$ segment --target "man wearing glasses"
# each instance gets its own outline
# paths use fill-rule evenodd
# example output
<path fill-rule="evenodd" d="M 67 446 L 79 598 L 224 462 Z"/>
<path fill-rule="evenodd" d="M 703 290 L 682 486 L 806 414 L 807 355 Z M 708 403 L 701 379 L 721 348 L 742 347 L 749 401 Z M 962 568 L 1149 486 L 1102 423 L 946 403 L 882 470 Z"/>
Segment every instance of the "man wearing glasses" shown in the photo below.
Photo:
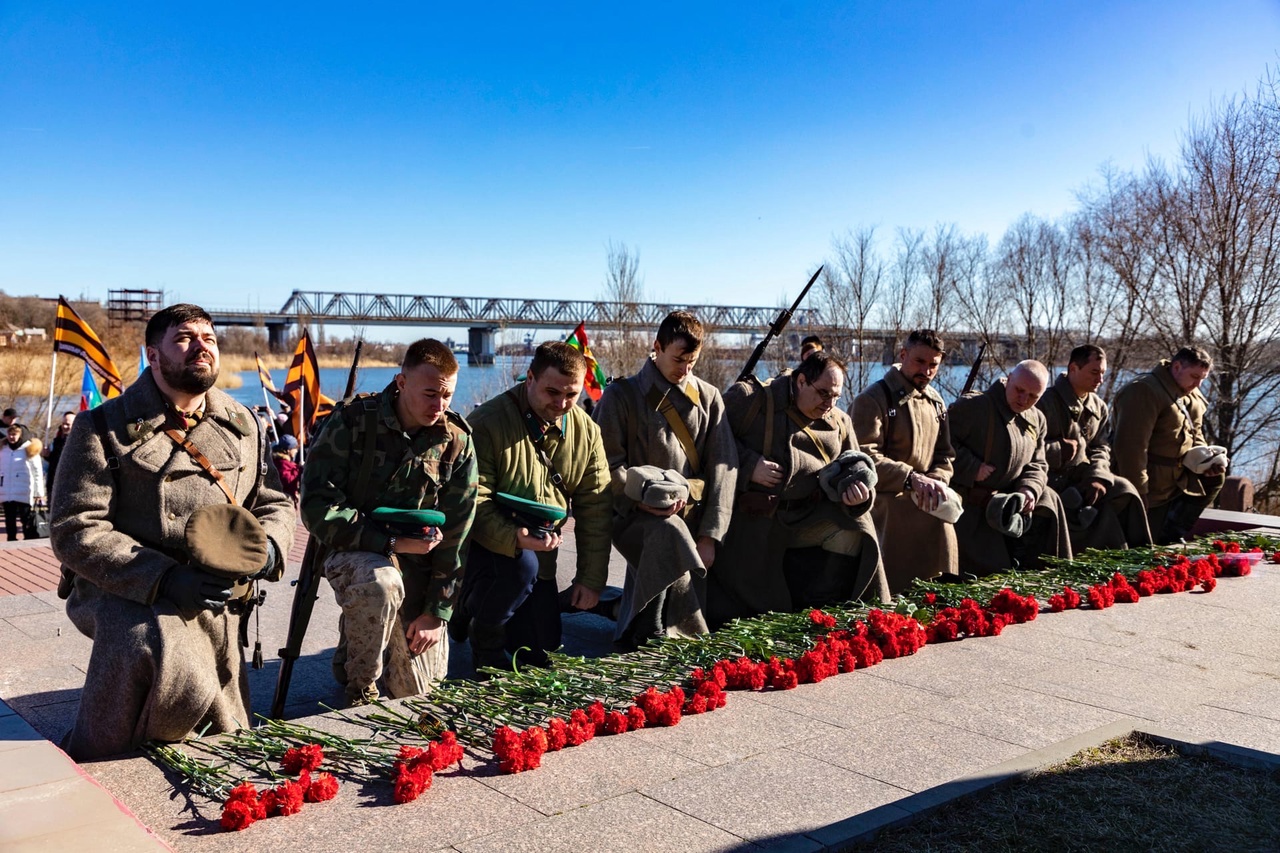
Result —
<path fill-rule="evenodd" d="M 725 393 L 726 408 L 739 453 L 738 496 L 723 554 L 708 582 L 708 605 L 713 622 L 774 610 L 787 611 L 850 599 L 888 600 L 888 589 L 871 516 L 875 482 L 872 461 L 860 452 L 850 417 L 837 406 L 846 380 L 845 367 L 834 355 L 821 351 L 810 355 L 788 375 L 764 384 L 748 379 L 737 383 Z"/>

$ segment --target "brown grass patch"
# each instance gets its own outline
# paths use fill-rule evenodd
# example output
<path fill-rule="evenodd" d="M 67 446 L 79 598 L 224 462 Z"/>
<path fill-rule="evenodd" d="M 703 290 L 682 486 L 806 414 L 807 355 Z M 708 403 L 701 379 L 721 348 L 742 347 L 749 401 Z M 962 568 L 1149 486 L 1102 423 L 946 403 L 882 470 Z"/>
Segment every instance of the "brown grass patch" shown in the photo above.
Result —
<path fill-rule="evenodd" d="M 906 826 L 885 830 L 875 839 L 848 849 L 881 853 L 939 853 L 1023 851 L 1270 851 L 1280 850 L 1280 781 L 1274 773 L 1239 767 L 1216 759 L 1184 756 L 1172 748 L 1136 734 L 1084 750 L 1062 763 L 1041 769 L 1023 780 L 960 799 Z"/>

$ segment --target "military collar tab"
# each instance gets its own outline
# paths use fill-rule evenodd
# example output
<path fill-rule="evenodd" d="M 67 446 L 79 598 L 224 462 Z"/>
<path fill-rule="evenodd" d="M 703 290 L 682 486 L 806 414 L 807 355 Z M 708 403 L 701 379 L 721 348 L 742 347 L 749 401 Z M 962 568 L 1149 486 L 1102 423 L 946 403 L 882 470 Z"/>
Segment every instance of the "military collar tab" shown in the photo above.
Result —
<path fill-rule="evenodd" d="M 129 444 L 146 439 L 158 431 L 165 419 L 164 415 L 148 419 L 138 418 L 125 422 L 125 444 Z"/>

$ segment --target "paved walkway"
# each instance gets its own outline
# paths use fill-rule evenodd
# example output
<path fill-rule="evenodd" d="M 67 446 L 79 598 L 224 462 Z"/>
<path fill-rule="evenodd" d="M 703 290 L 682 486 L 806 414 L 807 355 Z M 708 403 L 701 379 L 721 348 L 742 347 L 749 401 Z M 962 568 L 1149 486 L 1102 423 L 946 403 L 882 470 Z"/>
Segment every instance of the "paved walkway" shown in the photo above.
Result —
<path fill-rule="evenodd" d="M 1127 717 L 1189 735 L 1280 753 L 1280 567 L 1264 564 L 1252 577 L 1222 580 L 1214 592 L 1159 596 L 1105 610 L 1044 614 L 1033 623 L 1008 628 L 1001 637 L 926 647 L 917 655 L 786 692 L 730 693 L 727 708 L 671 727 L 603 738 L 544 758 L 542 770 L 502 777 L 477 760 L 436 778 L 435 786 L 413 805 L 392 806 L 387 785 L 347 785 L 332 803 L 308 806 L 301 816 L 263 821 L 238 834 L 216 831 L 217 807 L 176 796 L 161 770 L 142 757 L 87 765 L 83 768 L 162 839 L 180 850 L 241 851 L 455 850 L 470 853 L 483 851 L 821 849 L 847 834 L 850 819 L 923 790 Z M 56 741 L 71 723 L 89 644 L 72 629 L 51 592 L 0 596 L 0 696 L 41 734 Z M 336 610 L 323 590 L 288 706 L 291 715 L 313 713 L 316 701 L 338 699 L 328 669 Z M 0 849 L 72 850 L 73 836 L 13 834 L 11 820 L 25 817 L 24 791 L 42 785 L 38 773 L 6 758 L 0 768 Z M 113 832 L 139 831 L 130 817 L 75 806 L 80 826 L 100 826 L 114 846 L 89 845 L 88 849 L 156 849 L 154 839 L 115 843 Z M 606 648 L 611 622 L 577 615 L 568 620 L 567 644 L 583 652 Z M 271 654 L 282 644 L 290 593 L 277 587 L 264 612 L 264 648 Z M 255 707 L 269 704 L 277 660 L 253 675 Z M 0 751 L 38 742 L 7 727 L 0 717 Z M 341 729 L 342 722 L 314 716 L 309 725 Z M 16 847 L 4 833 L 29 840 Z"/>

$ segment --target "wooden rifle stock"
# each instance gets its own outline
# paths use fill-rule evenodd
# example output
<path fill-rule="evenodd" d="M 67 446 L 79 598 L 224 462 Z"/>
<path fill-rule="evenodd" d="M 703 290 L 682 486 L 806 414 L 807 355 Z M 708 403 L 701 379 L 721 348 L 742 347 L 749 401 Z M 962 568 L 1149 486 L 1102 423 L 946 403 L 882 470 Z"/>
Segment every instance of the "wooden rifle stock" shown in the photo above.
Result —
<path fill-rule="evenodd" d="M 962 397 L 971 391 L 978 377 L 980 367 L 985 353 L 986 346 L 985 342 L 980 345 L 979 352 L 975 359 L 962 390 L 960 396 Z"/>
<path fill-rule="evenodd" d="M 775 337 L 783 332 L 811 288 L 823 271 L 824 266 L 820 266 L 812 276 L 791 307 L 781 311 L 766 335 L 756 347 L 740 373 L 737 381 L 744 381 L 754 374 L 756 368 L 768 346 Z"/>

